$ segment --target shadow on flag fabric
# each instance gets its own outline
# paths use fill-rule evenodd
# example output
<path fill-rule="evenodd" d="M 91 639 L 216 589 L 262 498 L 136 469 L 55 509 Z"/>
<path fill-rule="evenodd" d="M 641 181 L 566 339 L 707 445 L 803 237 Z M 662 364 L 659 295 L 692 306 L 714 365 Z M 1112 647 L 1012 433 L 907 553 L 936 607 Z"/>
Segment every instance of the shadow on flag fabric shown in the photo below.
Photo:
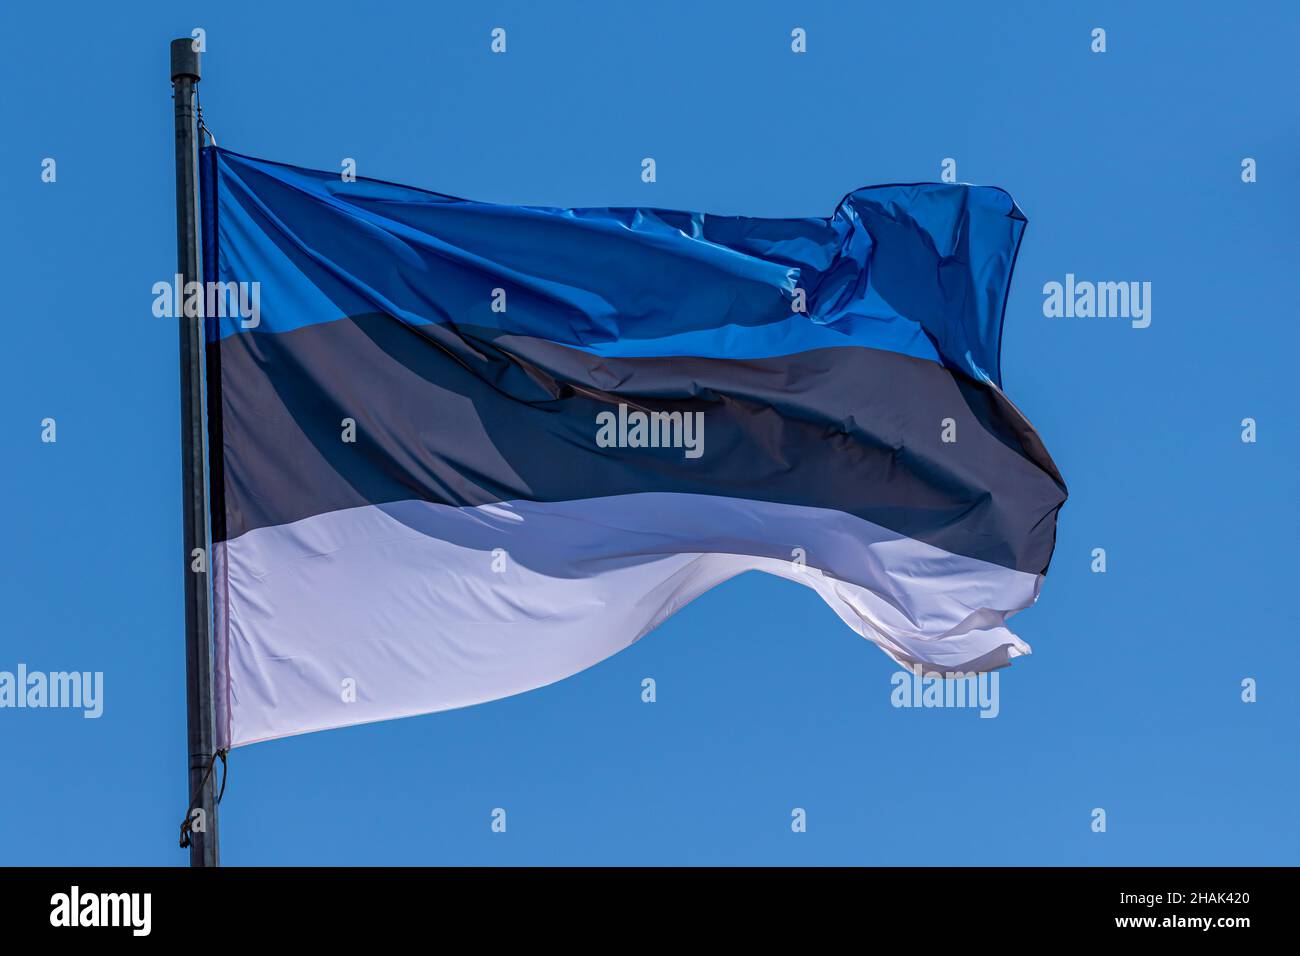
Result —
<path fill-rule="evenodd" d="M 1051 557 L 1065 484 L 1035 431 L 1002 392 L 999 359 L 1003 311 L 1025 217 L 1001 189 L 931 183 L 864 188 L 847 195 L 829 218 L 761 219 L 638 208 L 567 209 L 495 205 L 260 160 L 209 147 L 201 155 L 207 330 L 218 736 L 222 747 L 486 702 L 564 679 L 628 646 L 709 588 L 751 569 L 812 587 L 848 626 L 902 664 L 944 672 L 986 671 L 1030 650 L 1005 620 L 1035 601 Z"/>

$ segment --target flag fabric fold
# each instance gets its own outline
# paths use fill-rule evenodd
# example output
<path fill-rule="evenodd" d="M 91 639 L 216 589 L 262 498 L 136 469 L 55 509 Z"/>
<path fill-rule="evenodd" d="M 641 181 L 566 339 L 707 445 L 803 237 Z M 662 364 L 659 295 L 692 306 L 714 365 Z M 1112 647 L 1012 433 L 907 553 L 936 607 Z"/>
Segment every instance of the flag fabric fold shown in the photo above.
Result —
<path fill-rule="evenodd" d="M 569 209 L 496 205 L 273 163 L 209 147 L 200 155 L 206 282 L 257 284 L 255 316 L 233 308 L 207 319 L 218 735 L 227 747 L 310 731 L 447 709 L 508 696 L 564 678 L 619 651 L 715 584 L 754 569 L 811 586 L 845 622 L 900 663 L 957 673 L 995 668 L 1030 649 L 1006 627 L 1006 617 L 1035 601 L 1051 556 L 1065 484 L 1035 431 L 1001 391 L 1000 339 L 1007 292 L 1025 218 L 1003 190 L 940 183 L 875 187 L 850 192 L 829 218 L 759 219 L 646 209 Z"/>

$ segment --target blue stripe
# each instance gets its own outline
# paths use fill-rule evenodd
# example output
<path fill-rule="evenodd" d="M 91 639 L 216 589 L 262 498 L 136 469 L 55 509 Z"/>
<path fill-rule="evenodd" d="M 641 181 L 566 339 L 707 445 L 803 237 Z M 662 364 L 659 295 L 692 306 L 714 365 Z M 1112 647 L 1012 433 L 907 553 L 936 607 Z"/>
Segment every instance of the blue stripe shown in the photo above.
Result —
<path fill-rule="evenodd" d="M 260 333 L 277 333 L 357 314 L 386 313 L 411 323 L 465 324 L 539 338 L 602 356 L 764 358 L 835 346 L 862 346 L 930 360 L 1000 385 L 998 356 L 1007 290 L 1025 219 L 1004 190 L 966 185 L 918 184 L 863 188 L 847 195 L 830 218 L 760 219 L 638 208 L 559 209 L 478 203 L 375 180 L 342 181 L 338 174 L 307 170 L 209 148 L 216 175 L 205 175 L 205 216 L 216 218 L 218 278 L 260 283 Z M 238 316 L 213 320 L 220 337 L 242 333 Z M 493 289 L 505 290 L 506 312 L 492 310 Z M 806 315 L 791 309 L 800 288 L 806 297 Z"/>

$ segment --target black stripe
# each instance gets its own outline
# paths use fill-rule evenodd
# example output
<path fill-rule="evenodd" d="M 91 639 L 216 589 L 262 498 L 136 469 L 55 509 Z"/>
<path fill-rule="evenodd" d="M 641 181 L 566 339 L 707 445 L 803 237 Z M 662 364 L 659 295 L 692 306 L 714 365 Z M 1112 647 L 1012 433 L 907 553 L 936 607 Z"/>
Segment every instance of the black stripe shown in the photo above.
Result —
<path fill-rule="evenodd" d="M 209 502 L 212 538 L 214 542 L 227 539 L 226 522 L 224 458 L 221 452 L 221 437 L 223 433 L 223 407 L 221 399 L 221 350 L 215 345 L 218 335 L 218 319 L 209 316 L 205 321 L 205 365 L 206 405 L 208 434 Z M 201 149 L 199 162 L 203 268 L 205 284 L 218 281 L 218 204 L 216 200 L 216 151 L 214 147 Z"/>
<path fill-rule="evenodd" d="M 776 358 L 737 360 L 690 357 L 609 359 L 551 343 L 477 328 L 406 324 L 387 315 L 369 315 L 272 334 L 241 334 L 220 342 L 228 536 L 341 508 L 409 499 L 470 506 L 508 499 L 562 500 L 652 491 L 723 495 L 838 509 L 956 553 L 1027 571 L 1044 572 L 1054 545 L 1056 512 L 1066 497 L 1060 476 L 1031 427 L 998 390 L 927 361 L 858 347 L 815 350 Z M 705 414 L 704 456 L 687 460 L 681 448 L 598 448 L 596 416 L 622 403 L 644 410 Z M 358 424 L 355 444 L 340 440 L 344 417 Z M 955 419 L 957 442 L 941 442 L 941 421 Z"/>

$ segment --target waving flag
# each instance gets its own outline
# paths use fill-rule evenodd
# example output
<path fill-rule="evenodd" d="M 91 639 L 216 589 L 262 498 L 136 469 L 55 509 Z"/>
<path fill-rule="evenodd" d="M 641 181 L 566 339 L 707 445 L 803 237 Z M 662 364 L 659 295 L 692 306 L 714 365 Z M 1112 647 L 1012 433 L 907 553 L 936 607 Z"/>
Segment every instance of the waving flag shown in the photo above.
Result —
<path fill-rule="evenodd" d="M 217 721 L 221 746 L 480 703 L 561 680 L 629 645 L 704 591 L 746 570 L 761 570 L 811 586 L 847 624 L 899 662 L 951 673 L 987 670 L 1029 651 L 1004 620 L 1035 601 L 1050 559 L 1065 485 L 1035 432 L 1002 392 L 998 360 L 1003 310 L 1025 219 L 1007 193 L 993 188 L 932 184 L 873 187 L 848 194 L 829 219 L 755 219 L 649 209 L 562 209 L 495 205 L 267 162 L 208 147 L 201 158 L 208 334 Z"/>

